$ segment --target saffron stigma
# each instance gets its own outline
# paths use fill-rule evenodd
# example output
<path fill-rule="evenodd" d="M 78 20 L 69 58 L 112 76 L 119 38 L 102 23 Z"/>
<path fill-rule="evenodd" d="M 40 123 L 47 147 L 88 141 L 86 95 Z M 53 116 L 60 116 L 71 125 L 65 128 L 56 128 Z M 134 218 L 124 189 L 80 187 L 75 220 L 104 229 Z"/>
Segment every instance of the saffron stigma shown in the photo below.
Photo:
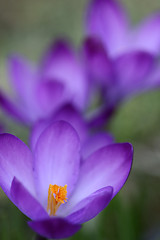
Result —
<path fill-rule="evenodd" d="M 67 185 L 64 186 L 64 187 L 56 185 L 56 184 L 54 185 L 50 184 L 48 190 L 48 198 L 47 211 L 50 216 L 55 216 L 57 211 L 61 204 L 65 204 L 63 203 L 67 202 L 67 197 L 66 199 L 67 193 Z"/>

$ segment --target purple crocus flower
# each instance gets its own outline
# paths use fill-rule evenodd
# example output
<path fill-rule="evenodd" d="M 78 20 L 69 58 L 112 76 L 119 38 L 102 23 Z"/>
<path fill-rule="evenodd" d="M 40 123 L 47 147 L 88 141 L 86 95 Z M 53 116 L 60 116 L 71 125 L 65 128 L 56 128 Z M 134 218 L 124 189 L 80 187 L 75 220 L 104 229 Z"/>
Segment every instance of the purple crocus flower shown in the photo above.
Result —
<path fill-rule="evenodd" d="M 27 125 L 31 125 L 35 122 L 40 119 L 48 118 L 52 114 L 64 105 L 70 103 L 81 112 L 86 108 L 87 92 L 87 82 L 85 76 L 84 71 L 78 58 L 71 47 L 66 42 L 58 41 L 50 47 L 37 67 L 20 57 L 16 56 L 11 57 L 9 61 L 9 70 L 12 87 L 15 93 L 13 97 L 6 96 L 1 90 L 0 95 L 0 102 L 2 109 L 6 111 L 12 117 Z"/>
<path fill-rule="evenodd" d="M 98 213 L 104 209 L 125 183 L 131 168 L 133 151 L 132 147 L 129 143 L 113 144 L 101 148 L 89 156 L 84 162 L 80 164 L 80 140 L 75 130 L 66 122 L 60 121 L 51 125 L 40 135 L 33 153 L 29 149 L 24 143 L 14 136 L 9 134 L 0 134 L 0 185 L 6 194 L 15 205 L 26 215 L 31 219 L 28 224 L 37 233 L 48 238 L 65 238 L 71 236 L 81 228 L 81 224 L 95 217 Z"/>
<path fill-rule="evenodd" d="M 142 24 L 134 29 L 130 27 L 129 21 L 125 12 L 118 2 L 111 0 L 92 0 L 88 10 L 86 26 L 88 39 L 85 40 L 83 51 L 86 68 L 92 89 L 93 92 L 98 89 L 100 89 L 104 104 L 100 108 L 93 121 L 93 125 L 101 125 L 106 119 L 110 117 L 121 102 L 141 92 L 147 91 L 156 88 L 160 86 L 160 66 L 157 57 L 159 55 L 160 45 L 160 32 L 159 28 L 160 20 L 160 15 L 156 14 L 148 19 Z"/>
<path fill-rule="evenodd" d="M 146 19 L 140 24 L 138 26 L 132 27 L 130 21 L 124 8 L 124 6 L 120 5 L 120 2 L 115 0 L 92 0 L 87 13 L 87 19 L 86 26 L 87 34 L 91 36 L 97 36 L 101 40 L 108 52 L 109 56 L 115 57 L 131 50 L 137 50 L 146 51 L 157 56 L 160 52 L 160 31 L 159 27 L 160 21 L 160 12 L 155 13 L 151 16 Z"/>

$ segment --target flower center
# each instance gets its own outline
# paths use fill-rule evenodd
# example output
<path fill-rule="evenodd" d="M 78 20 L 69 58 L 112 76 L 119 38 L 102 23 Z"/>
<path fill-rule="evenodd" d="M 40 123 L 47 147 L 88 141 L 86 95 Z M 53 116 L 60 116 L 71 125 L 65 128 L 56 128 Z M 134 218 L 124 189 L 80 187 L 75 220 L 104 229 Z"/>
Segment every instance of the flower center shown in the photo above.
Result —
<path fill-rule="evenodd" d="M 67 202 L 67 197 L 66 199 L 67 191 L 67 185 L 64 186 L 64 187 L 56 185 L 56 184 L 54 185 L 50 184 L 48 190 L 48 199 L 47 212 L 48 212 L 50 216 L 55 216 L 57 211 L 61 204 Z"/>

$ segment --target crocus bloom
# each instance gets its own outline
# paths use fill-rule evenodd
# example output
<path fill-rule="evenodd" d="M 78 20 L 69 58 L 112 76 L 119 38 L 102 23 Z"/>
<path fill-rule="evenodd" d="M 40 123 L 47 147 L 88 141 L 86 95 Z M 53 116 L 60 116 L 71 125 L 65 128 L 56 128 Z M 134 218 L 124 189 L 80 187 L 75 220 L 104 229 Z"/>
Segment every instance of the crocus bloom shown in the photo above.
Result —
<path fill-rule="evenodd" d="M 113 0 L 92 0 L 87 13 L 86 30 L 88 38 L 85 41 L 83 50 L 86 68 L 92 85 L 95 88 L 99 87 L 103 97 L 103 105 L 97 115 L 99 114 L 98 118 L 100 122 L 110 116 L 121 102 L 141 92 L 147 91 L 160 86 L 160 68 L 159 63 L 156 57 L 159 55 L 160 45 L 160 32 L 159 28 L 160 20 L 160 15 L 156 14 L 145 21 L 139 26 L 132 29 L 130 26 L 129 21 L 124 10 L 119 4 L 119 3 Z"/>
<path fill-rule="evenodd" d="M 71 47 L 66 43 L 58 40 L 47 52 L 37 67 L 20 57 L 16 56 L 11 57 L 9 63 L 9 70 L 12 87 L 15 93 L 13 97 L 6 96 L 1 90 L 0 97 L 0 103 L 2 108 L 12 117 L 27 125 L 31 125 L 39 119 L 43 119 L 48 117 L 64 105 L 70 103 L 80 111 L 83 111 L 86 106 L 87 94 L 87 83 L 83 69 L 79 60 Z"/>
<path fill-rule="evenodd" d="M 40 136 L 37 142 L 35 149 L 32 153 L 26 145 L 13 135 L 5 134 L 0 134 L 0 185 L 6 194 L 15 205 L 26 215 L 32 220 L 27 224 L 35 231 L 39 234 L 48 238 L 65 238 L 72 235 L 80 229 L 81 224 L 93 218 L 108 205 L 111 200 L 123 186 L 129 174 L 131 168 L 133 151 L 132 147 L 129 143 L 113 144 L 101 148 L 89 156 L 84 162 L 80 164 L 80 140 L 75 130 L 66 122 L 60 121 L 49 126 Z"/>
<path fill-rule="evenodd" d="M 113 0 L 92 0 L 87 13 L 87 19 L 86 26 L 87 34 L 91 36 L 97 36 L 103 43 L 108 52 L 109 56 L 117 56 L 131 50 L 139 50 L 146 51 L 150 53 L 155 55 L 159 55 L 160 51 L 160 31 L 159 27 L 160 21 L 160 13 L 155 13 L 151 16 L 150 16 L 140 24 L 138 26 L 132 27 L 129 19 L 125 10 L 124 11 L 124 6 L 120 5 L 119 1 Z"/>

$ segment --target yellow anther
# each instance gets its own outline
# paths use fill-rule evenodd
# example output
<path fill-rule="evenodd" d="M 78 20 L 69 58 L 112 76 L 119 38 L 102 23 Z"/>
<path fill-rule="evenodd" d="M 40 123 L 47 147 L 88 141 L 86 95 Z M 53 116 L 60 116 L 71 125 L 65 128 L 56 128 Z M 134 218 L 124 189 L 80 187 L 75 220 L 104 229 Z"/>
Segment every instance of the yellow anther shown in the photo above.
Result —
<path fill-rule="evenodd" d="M 57 211 L 61 204 L 65 203 L 66 201 L 67 203 L 67 197 L 66 199 L 67 193 L 67 185 L 64 186 L 64 187 L 56 185 L 56 184 L 54 185 L 50 184 L 48 190 L 48 199 L 47 212 L 48 212 L 50 216 L 55 216 Z"/>

